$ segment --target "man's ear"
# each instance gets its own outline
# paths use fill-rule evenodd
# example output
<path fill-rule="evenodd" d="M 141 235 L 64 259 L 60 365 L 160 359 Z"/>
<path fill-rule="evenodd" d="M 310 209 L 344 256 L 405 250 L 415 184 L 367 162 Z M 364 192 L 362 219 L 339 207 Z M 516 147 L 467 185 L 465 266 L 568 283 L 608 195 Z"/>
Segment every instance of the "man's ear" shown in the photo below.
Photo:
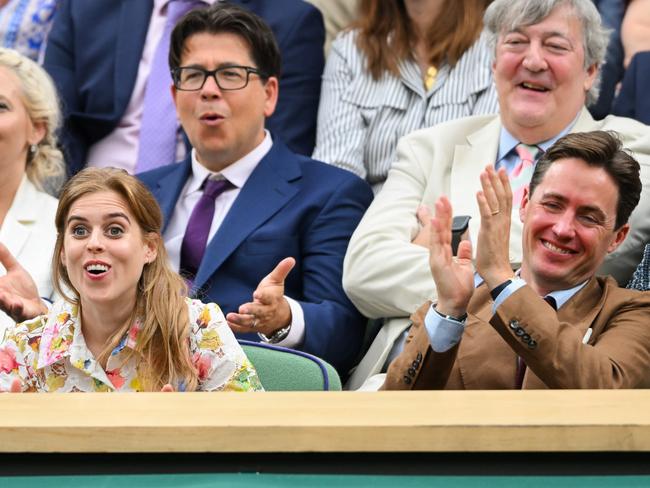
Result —
<path fill-rule="evenodd" d="M 177 90 L 173 82 L 170 87 L 171 95 L 175 106 L 176 106 L 176 102 Z"/>
<path fill-rule="evenodd" d="M 265 95 L 264 110 L 264 114 L 266 118 L 270 117 L 274 113 L 277 103 L 279 91 L 279 83 L 277 78 L 272 76 L 273 77 L 269 77 L 264 86 Z"/>
<path fill-rule="evenodd" d="M 523 194 L 521 204 L 519 208 L 519 216 L 522 223 L 524 222 L 528 204 L 529 202 L 529 188 L 530 187 L 526 186 L 523 191 Z"/>
<path fill-rule="evenodd" d="M 593 85 L 596 79 L 599 69 L 598 65 L 594 63 L 586 69 L 586 76 L 584 84 L 584 88 L 585 92 L 589 91 Z"/>
<path fill-rule="evenodd" d="M 625 239 L 628 234 L 630 229 L 630 225 L 626 223 L 614 232 L 614 237 L 612 241 L 608 247 L 607 252 L 610 253 L 616 250 Z"/>

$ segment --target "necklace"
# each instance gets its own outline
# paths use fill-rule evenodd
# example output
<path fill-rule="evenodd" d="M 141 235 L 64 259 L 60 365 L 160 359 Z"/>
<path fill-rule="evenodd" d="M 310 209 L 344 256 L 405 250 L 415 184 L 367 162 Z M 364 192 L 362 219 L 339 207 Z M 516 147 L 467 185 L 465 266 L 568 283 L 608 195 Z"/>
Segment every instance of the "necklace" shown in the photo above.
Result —
<path fill-rule="evenodd" d="M 430 66 L 429 68 L 428 66 L 424 79 L 424 85 L 427 91 L 431 90 L 431 89 L 435 83 L 438 71 L 436 67 L 434 66 Z"/>

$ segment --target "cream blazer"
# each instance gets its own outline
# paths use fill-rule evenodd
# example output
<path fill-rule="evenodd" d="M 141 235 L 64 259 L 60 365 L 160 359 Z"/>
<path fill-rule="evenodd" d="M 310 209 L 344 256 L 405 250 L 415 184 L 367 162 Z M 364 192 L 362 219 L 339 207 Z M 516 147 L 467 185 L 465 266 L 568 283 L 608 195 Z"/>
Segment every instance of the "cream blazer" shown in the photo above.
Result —
<path fill-rule="evenodd" d="M 420 229 L 415 212 L 421 203 L 432 207 L 438 196 L 447 195 L 452 203 L 454 215 L 471 215 L 470 233 L 473 243 L 477 242 L 480 217 L 475 195 L 480 188 L 479 175 L 486 165 L 495 163 L 502 124 L 498 115 L 466 117 L 417 131 L 401 139 L 397 149 L 397 159 L 382 190 L 375 198 L 352 237 L 344 262 L 343 282 L 346 293 L 361 312 L 371 318 L 385 317 L 389 318 L 347 384 L 352 389 L 358 389 L 368 377 L 380 371 L 396 338 L 408 327 L 408 316 L 427 300 L 436 301 L 437 295 L 429 267 L 427 249 L 410 243 Z M 631 119 L 612 116 L 596 122 L 584 108 L 571 131 L 612 130 L 619 132 L 625 146 L 640 161 L 643 186 L 641 201 L 629 220 L 633 230 L 617 251 L 609 256 L 600 274 L 612 274 L 620 281 L 628 280 L 641 258 L 645 244 L 650 238 L 650 127 Z M 514 269 L 520 266 L 522 226 L 518 215 L 513 215 L 510 240 L 510 260 Z"/>
<path fill-rule="evenodd" d="M 50 271 L 53 251 L 56 239 L 56 232 L 54 220 L 58 202 L 55 198 L 39 190 L 24 176 L 10 208 L 0 229 L 0 242 L 6 245 L 11 253 L 30 274 L 36 283 L 41 297 L 52 298 L 54 293 Z M 0 339 L 4 334 L 5 327 L 14 323 L 6 314 L 0 311 Z M 6 272 L 5 268 L 0 263 L 0 275 L 4 276 Z"/>

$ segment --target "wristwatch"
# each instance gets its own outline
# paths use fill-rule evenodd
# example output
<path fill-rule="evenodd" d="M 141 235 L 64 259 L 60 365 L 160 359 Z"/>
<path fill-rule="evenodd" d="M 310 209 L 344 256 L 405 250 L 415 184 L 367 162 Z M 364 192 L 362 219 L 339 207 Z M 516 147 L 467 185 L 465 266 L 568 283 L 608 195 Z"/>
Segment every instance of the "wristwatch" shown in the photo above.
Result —
<path fill-rule="evenodd" d="M 291 328 L 291 323 L 285 327 L 279 329 L 273 332 L 270 336 L 266 336 L 265 334 L 258 332 L 258 337 L 264 342 L 268 343 L 275 344 L 281 341 L 287 337 L 289 333 Z"/>

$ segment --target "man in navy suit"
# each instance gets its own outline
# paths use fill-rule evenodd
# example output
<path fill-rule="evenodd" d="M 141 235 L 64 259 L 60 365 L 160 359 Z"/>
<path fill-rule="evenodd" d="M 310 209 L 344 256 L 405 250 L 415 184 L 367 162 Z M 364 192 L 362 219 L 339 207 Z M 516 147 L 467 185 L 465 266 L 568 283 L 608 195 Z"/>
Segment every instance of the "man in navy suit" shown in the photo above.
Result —
<path fill-rule="evenodd" d="M 178 23 L 171 35 L 170 64 L 174 84 L 172 91 L 177 114 L 194 150 L 184 161 L 138 175 L 157 197 L 165 217 L 164 238 L 171 261 L 193 282 L 194 296 L 219 303 L 231 327 L 244 338 L 266 341 L 305 351 L 328 360 L 344 375 L 353 364 L 361 344 L 365 321 L 343 292 L 341 280 L 343 259 L 350 237 L 373 196 L 369 186 L 353 174 L 294 153 L 263 126 L 274 111 L 278 97 L 279 52 L 272 32 L 260 18 L 237 6 L 216 6 L 191 12 Z M 190 266 L 186 245 L 206 200 L 207 186 L 222 179 L 222 193 L 213 200 L 214 214 L 204 227 L 207 245 L 201 259 Z"/>
<path fill-rule="evenodd" d="M 134 173 L 138 150 L 139 125 L 142 114 L 142 91 L 147 79 L 152 57 L 150 45 L 158 42 L 154 32 L 166 10 L 168 0 L 62 0 L 49 36 L 44 66 L 53 78 L 61 95 L 65 119 L 62 141 L 65 148 L 69 173 L 74 174 L 87 164 L 99 166 L 120 166 Z M 325 36 L 322 16 L 316 8 L 300 0 L 230 0 L 264 18 L 276 35 L 283 57 L 281 83 L 282 93 L 278 102 L 278 109 L 267 121 L 267 128 L 296 152 L 309 155 L 314 147 L 321 76 L 324 64 L 323 47 Z M 202 0 L 207 5 L 219 0 Z M 184 148 L 181 140 L 181 155 Z"/>

